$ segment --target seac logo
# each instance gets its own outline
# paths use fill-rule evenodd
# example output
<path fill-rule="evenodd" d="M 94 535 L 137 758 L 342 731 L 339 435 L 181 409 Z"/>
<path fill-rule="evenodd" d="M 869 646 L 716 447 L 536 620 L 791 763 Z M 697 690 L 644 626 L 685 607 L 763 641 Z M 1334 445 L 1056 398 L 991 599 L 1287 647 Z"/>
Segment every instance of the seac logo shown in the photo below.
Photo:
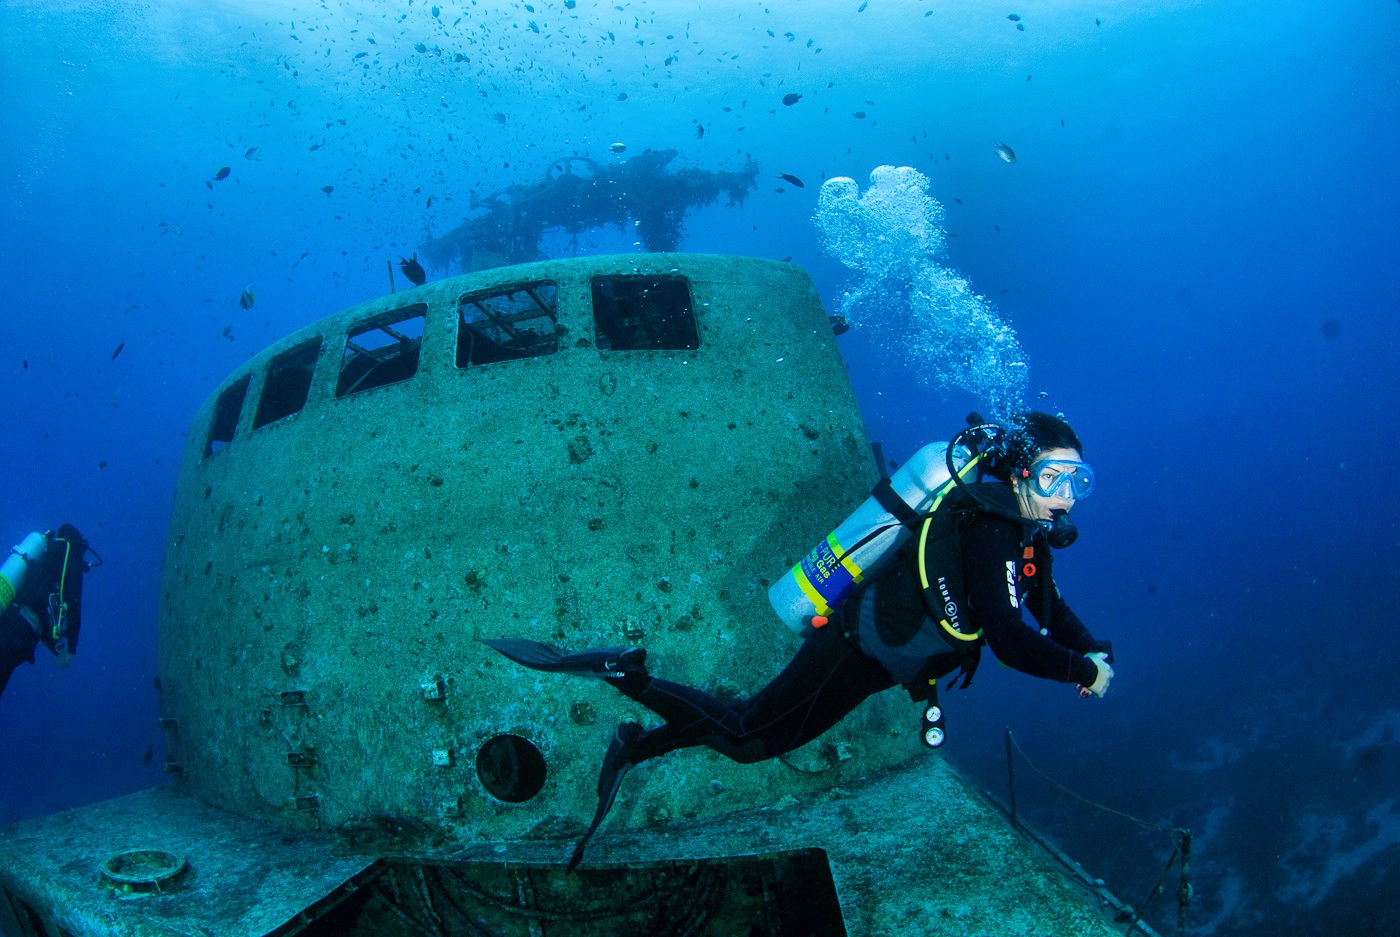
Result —
<path fill-rule="evenodd" d="M 1006 579 L 1008 590 L 1009 600 L 1013 608 L 1019 608 L 1019 602 L 1016 585 L 1016 564 L 1014 560 L 1008 560 L 1006 563 Z"/>

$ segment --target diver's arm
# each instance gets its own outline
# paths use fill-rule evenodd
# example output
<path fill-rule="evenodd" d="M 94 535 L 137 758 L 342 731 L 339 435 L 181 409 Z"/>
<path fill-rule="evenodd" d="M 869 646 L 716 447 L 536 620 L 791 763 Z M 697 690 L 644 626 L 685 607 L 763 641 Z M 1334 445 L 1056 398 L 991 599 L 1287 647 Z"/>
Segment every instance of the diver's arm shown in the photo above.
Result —
<path fill-rule="evenodd" d="M 1050 622 L 1040 618 L 1043 607 L 1043 591 L 1046 585 L 1046 581 L 1042 579 L 1035 582 L 1022 602 L 1055 642 L 1080 654 L 1085 654 L 1103 651 L 1111 654 L 1111 644 L 1097 640 L 1063 599 L 1057 588 L 1051 598 Z"/>
<path fill-rule="evenodd" d="M 961 540 L 968 597 L 989 648 L 1002 663 L 1029 675 L 1071 684 L 1090 685 L 1097 679 L 1098 669 L 1084 654 L 1059 643 L 1023 621 L 1016 593 L 1017 558 L 1019 554 L 1019 531 L 1014 523 L 979 513 L 963 525 Z"/>

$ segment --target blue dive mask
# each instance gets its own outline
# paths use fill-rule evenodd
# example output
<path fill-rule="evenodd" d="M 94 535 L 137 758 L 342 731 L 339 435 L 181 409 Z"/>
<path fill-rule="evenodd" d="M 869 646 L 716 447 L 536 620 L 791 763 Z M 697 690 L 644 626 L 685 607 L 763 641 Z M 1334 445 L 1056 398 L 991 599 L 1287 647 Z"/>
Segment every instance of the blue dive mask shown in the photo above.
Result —
<path fill-rule="evenodd" d="M 1044 459 L 1033 463 L 1028 470 L 1028 479 L 1036 493 L 1045 498 L 1059 497 L 1068 500 L 1081 500 L 1089 495 L 1095 488 L 1095 475 L 1091 466 L 1081 461 L 1054 459 Z"/>

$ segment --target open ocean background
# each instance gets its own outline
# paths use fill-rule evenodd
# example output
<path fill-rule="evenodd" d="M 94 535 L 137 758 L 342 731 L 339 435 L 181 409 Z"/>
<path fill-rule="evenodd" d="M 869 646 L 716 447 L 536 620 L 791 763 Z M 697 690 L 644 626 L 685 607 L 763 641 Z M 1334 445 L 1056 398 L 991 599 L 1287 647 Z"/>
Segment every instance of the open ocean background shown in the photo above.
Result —
<path fill-rule="evenodd" d="M 1055 570 L 1067 598 L 1096 634 L 1116 642 L 1117 676 L 1105 700 L 1082 702 L 1071 689 L 987 665 L 968 694 L 949 693 L 949 758 L 992 791 L 1003 793 L 1005 726 L 1041 769 L 1084 796 L 1157 823 L 1194 829 L 1192 935 L 1400 934 L 1400 693 L 1396 692 L 1400 535 L 1400 172 L 1400 4 L 1393 0 L 1133 2 L 919 0 L 406 2 L 0 2 L 0 254 L 9 259 L 0 323 L 0 542 L 73 521 L 107 561 L 87 578 L 81 652 L 65 672 L 42 650 L 0 697 L 0 826 L 162 783 L 155 644 L 160 562 L 184 434 L 198 405 L 248 355 L 313 320 L 387 292 L 385 265 L 462 222 L 473 194 L 540 180 L 553 159 L 577 152 L 607 162 L 610 144 L 680 151 L 674 166 L 736 171 L 753 155 L 761 181 L 742 206 L 715 205 L 692 214 L 681 249 L 792 259 L 812 272 L 830 312 L 854 278 L 821 248 L 812 217 L 823 177 L 866 178 L 881 163 L 918 168 L 946 209 L 947 264 L 996 304 L 1030 357 L 1031 403 L 1065 413 L 1082 437 L 1100 489 L 1074 513 L 1083 535 Z M 839 339 L 872 436 L 894 460 L 956 431 L 977 399 L 935 389 L 897 321 Z M 1023 770 L 1022 810 L 1128 902 L 1145 898 L 1172 849 L 1169 840 L 1055 795 Z M 632 251 L 632 236 L 608 229 L 580 237 L 581 252 Z M 994 140 L 1014 146 L 1019 162 L 998 160 Z M 242 311 L 238 294 L 251 284 L 258 302 Z"/>

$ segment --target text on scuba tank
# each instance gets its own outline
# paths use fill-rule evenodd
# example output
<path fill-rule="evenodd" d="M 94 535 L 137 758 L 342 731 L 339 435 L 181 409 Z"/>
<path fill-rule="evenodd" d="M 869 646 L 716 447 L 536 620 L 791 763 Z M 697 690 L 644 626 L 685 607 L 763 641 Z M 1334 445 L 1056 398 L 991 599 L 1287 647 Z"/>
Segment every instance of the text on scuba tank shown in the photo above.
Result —
<path fill-rule="evenodd" d="M 1020 608 L 1016 585 L 1016 564 L 1014 560 L 1008 560 L 1006 563 L 1006 579 L 1010 603 L 1013 608 Z"/>

